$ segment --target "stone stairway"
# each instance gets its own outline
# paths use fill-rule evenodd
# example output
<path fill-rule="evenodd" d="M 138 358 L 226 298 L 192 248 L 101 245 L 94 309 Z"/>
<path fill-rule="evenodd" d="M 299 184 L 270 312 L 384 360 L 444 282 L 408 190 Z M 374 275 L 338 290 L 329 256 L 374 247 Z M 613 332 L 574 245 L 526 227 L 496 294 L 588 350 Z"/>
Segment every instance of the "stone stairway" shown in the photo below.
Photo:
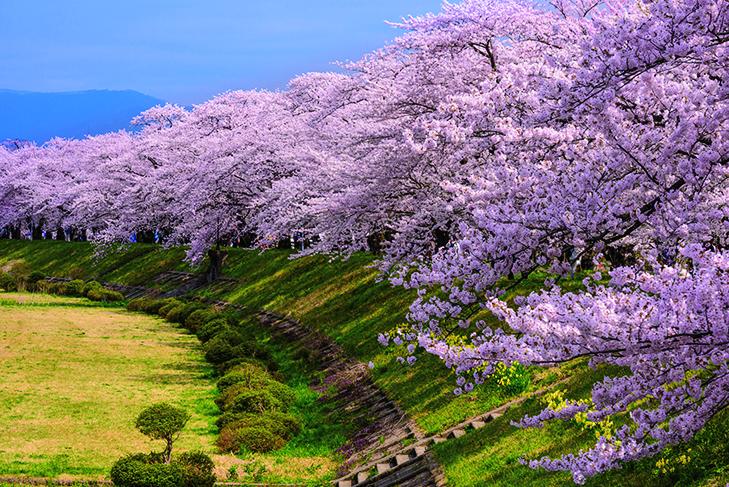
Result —
<path fill-rule="evenodd" d="M 204 276 L 185 272 L 173 271 L 166 271 L 157 276 L 153 282 L 156 287 L 165 290 L 160 293 L 160 297 L 179 297 L 192 292 L 205 286 L 207 283 Z"/>
<path fill-rule="evenodd" d="M 376 458 L 352 470 L 348 473 L 334 481 L 335 487 L 346 487 L 363 486 L 382 487 L 397 486 L 401 487 L 423 485 L 435 485 L 440 487 L 445 485 L 445 480 L 439 466 L 428 453 L 429 448 L 433 445 L 462 437 L 473 431 L 483 428 L 488 423 L 502 416 L 513 406 L 520 404 L 529 398 L 534 397 L 565 382 L 568 378 L 562 378 L 551 385 L 511 400 L 488 412 L 479 414 L 468 419 L 439 433 L 425 437 L 383 458 Z M 430 476 L 428 481 L 423 480 L 424 468 L 420 469 L 413 466 L 421 463 L 429 465 Z M 410 478 L 417 479 L 414 483 L 410 483 Z"/>
<path fill-rule="evenodd" d="M 444 479 L 437 464 L 428 453 L 429 447 L 435 444 L 464 436 L 470 431 L 482 428 L 489 422 L 501 416 L 511 406 L 517 402 L 513 401 L 488 412 L 471 418 L 438 434 L 426 437 L 383 458 L 375 459 L 334 481 L 335 487 L 371 486 L 375 487 L 421 485 L 434 485 L 441 486 L 445 485 Z M 421 465 L 427 465 L 430 472 L 430 483 L 405 483 L 412 477 L 421 481 L 425 467 L 415 467 Z"/>
<path fill-rule="evenodd" d="M 326 400 L 339 404 L 350 420 L 364 426 L 351 437 L 347 444 L 340 450 L 345 457 L 344 469 L 350 469 L 367 461 L 388 458 L 403 448 L 403 442 L 416 442 L 423 436 L 415 425 L 399 407 L 395 402 L 388 398 L 382 390 L 373 383 L 366 365 L 347 357 L 343 349 L 329 338 L 297 322 L 269 312 L 260 312 L 259 317 L 261 323 L 271 328 L 275 334 L 307 350 L 318 364 L 324 378 L 320 384 L 312 384 L 313 388 L 325 393 L 333 386 L 337 391 Z"/>
<path fill-rule="evenodd" d="M 335 481 L 335 486 L 340 487 L 365 486 L 380 487 L 445 487 L 445 481 L 440 468 L 424 448 L 419 447 L 412 450 L 407 454 L 400 454 L 380 463 L 373 469 L 358 472 L 355 478 Z"/>

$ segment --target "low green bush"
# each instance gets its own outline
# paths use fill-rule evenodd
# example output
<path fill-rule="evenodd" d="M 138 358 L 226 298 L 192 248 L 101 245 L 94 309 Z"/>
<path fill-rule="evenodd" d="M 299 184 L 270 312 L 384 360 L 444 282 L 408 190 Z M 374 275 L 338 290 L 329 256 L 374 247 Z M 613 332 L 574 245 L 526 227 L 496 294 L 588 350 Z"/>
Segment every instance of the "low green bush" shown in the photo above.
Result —
<path fill-rule="evenodd" d="M 258 416 L 252 413 L 239 413 L 225 412 L 216 419 L 215 423 L 219 430 L 223 431 L 222 430 L 229 424 L 244 418 L 249 415 Z"/>
<path fill-rule="evenodd" d="M 219 315 L 209 309 L 203 308 L 194 310 L 186 319 L 185 322 L 185 327 L 192 332 L 195 333 L 205 324 L 215 319 Z"/>
<path fill-rule="evenodd" d="M 70 295 L 68 291 L 67 283 L 63 282 L 48 282 L 45 286 L 45 292 L 51 294 L 65 296 Z"/>
<path fill-rule="evenodd" d="M 249 427 L 259 427 L 267 429 L 287 441 L 288 441 L 301 431 L 301 423 L 295 416 L 279 411 L 270 411 L 261 414 L 255 413 L 225 413 L 218 418 L 216 424 L 222 432 L 225 428 L 239 429 Z"/>
<path fill-rule="evenodd" d="M 149 298 L 145 304 L 144 303 L 143 311 L 149 314 L 160 314 L 160 309 L 168 303 L 168 299 L 159 299 Z"/>
<path fill-rule="evenodd" d="M 262 352 L 259 352 L 259 356 L 265 357 L 265 359 L 253 357 L 239 357 L 219 364 L 215 364 L 215 368 L 218 375 L 224 375 L 241 365 L 245 365 L 250 364 L 255 365 L 265 370 L 271 371 L 275 371 L 277 367 L 276 363 L 270 360 L 270 357 Z"/>
<path fill-rule="evenodd" d="M 86 295 L 87 298 L 93 301 L 102 302 L 116 302 L 125 300 L 123 294 L 117 291 L 112 290 L 104 288 L 98 289 L 93 289 L 89 291 Z"/>
<path fill-rule="evenodd" d="M 85 284 L 83 280 L 79 279 L 75 279 L 66 283 L 65 287 L 67 295 L 74 296 L 82 296 Z"/>
<path fill-rule="evenodd" d="M 264 385 L 271 380 L 270 374 L 265 369 L 260 366 L 248 363 L 244 363 L 233 368 L 217 381 L 217 388 L 222 392 L 232 385 L 242 384 L 249 388 Z"/>
<path fill-rule="evenodd" d="M 255 341 L 250 338 L 246 336 L 239 331 L 228 327 L 219 331 L 212 339 L 223 341 L 231 346 L 236 346 L 250 342 Z"/>
<path fill-rule="evenodd" d="M 265 390 L 278 400 L 282 405 L 280 409 L 286 410 L 294 404 L 296 397 L 294 391 L 287 385 L 272 379 L 265 385 Z"/>
<path fill-rule="evenodd" d="M 204 343 L 212 339 L 215 335 L 228 327 L 228 324 L 226 320 L 222 318 L 218 318 L 207 322 L 201 325 L 198 329 L 196 333 L 199 340 Z"/>
<path fill-rule="evenodd" d="M 239 429 L 227 428 L 222 431 L 218 438 L 217 444 L 221 451 L 237 453 L 243 451 L 259 452 L 262 453 L 277 450 L 285 446 L 286 442 L 284 439 L 270 431 L 259 427 L 248 427 Z"/>
<path fill-rule="evenodd" d="M 179 464 L 173 463 L 167 464 L 158 462 L 154 455 L 138 454 L 134 454 L 123 457 L 114 464 L 111 470 L 111 478 L 115 486 L 120 487 L 178 487 L 183 484 L 184 476 L 183 468 Z"/>
<path fill-rule="evenodd" d="M 283 410 L 286 406 L 279 399 L 266 389 L 247 389 L 245 390 L 240 390 L 239 393 L 231 397 L 229 401 L 225 403 L 225 410 L 232 412 L 242 412 L 261 413 L 269 411 Z"/>
<path fill-rule="evenodd" d="M 88 297 L 88 293 L 94 290 L 104 289 L 103 288 L 103 286 L 98 282 L 93 280 L 85 283 L 82 289 L 82 295 Z"/>
<path fill-rule="evenodd" d="M 528 369 L 518 362 L 514 362 L 509 367 L 502 363 L 497 364 L 493 373 L 489 378 L 490 382 L 497 385 L 497 387 L 510 395 L 520 394 L 528 388 L 531 382 L 531 375 Z"/>
<path fill-rule="evenodd" d="M 221 394 L 216 397 L 214 401 L 215 403 L 221 411 L 229 410 L 235 398 L 239 395 L 253 389 L 243 384 L 235 384 L 225 389 Z"/>
<path fill-rule="evenodd" d="M 173 462 L 182 468 L 183 476 L 181 485 L 185 487 L 211 487 L 215 484 L 216 480 L 214 473 L 214 464 L 210 457 L 202 452 L 184 452 L 174 459 Z"/>
<path fill-rule="evenodd" d="M 7 291 L 17 291 L 18 287 L 17 281 L 15 277 L 9 273 L 4 272 L 0 272 L 0 289 Z"/>
<path fill-rule="evenodd" d="M 175 323 L 180 323 L 180 318 L 186 306 L 185 304 L 180 304 L 176 306 L 169 309 L 165 315 L 165 320 Z"/>
<path fill-rule="evenodd" d="M 204 308 L 203 304 L 195 302 L 184 304 L 183 308 L 173 318 L 172 320 L 170 316 L 168 316 L 167 320 L 174 322 L 174 323 L 185 324 L 189 316 L 196 311 Z"/>
<path fill-rule="evenodd" d="M 146 308 L 149 304 L 150 299 L 146 298 L 137 298 L 130 300 L 127 304 L 127 309 L 131 311 L 146 311 L 145 307 Z"/>
<path fill-rule="evenodd" d="M 35 284 L 38 282 L 46 279 L 46 275 L 42 272 L 38 271 L 34 271 L 29 274 L 29 275 L 27 279 L 27 282 L 31 284 Z"/>
<path fill-rule="evenodd" d="M 236 343 L 236 339 L 231 344 L 230 338 L 235 336 L 235 334 L 228 334 L 224 332 L 217 335 L 205 344 L 205 357 L 207 361 L 213 364 L 220 364 L 236 358 L 247 357 L 255 357 L 259 353 L 253 343 Z"/>
<path fill-rule="evenodd" d="M 170 298 L 163 305 L 158 308 L 158 313 L 160 317 L 166 318 L 168 312 L 178 306 L 182 304 L 182 302 L 174 298 Z"/>

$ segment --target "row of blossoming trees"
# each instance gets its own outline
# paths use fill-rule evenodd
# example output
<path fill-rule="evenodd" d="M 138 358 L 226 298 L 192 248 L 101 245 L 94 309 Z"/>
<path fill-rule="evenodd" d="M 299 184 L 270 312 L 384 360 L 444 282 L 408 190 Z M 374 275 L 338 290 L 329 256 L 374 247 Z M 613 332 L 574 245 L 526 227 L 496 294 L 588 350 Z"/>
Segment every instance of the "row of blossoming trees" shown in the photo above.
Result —
<path fill-rule="evenodd" d="M 594 386 L 591 401 L 569 402 L 521 421 L 524 427 L 586 413 L 591 422 L 622 415 L 619 429 L 600 437 L 592 450 L 531 463 L 548 469 L 573 471 L 575 482 L 688 439 L 729 404 L 729 7 L 727 0 L 555 0 L 549 7 L 514 1 L 467 0 L 461 4 L 445 4 L 441 13 L 402 21 L 403 35 L 390 45 L 346 66 L 345 74 L 313 73 L 293 79 L 285 92 L 228 92 L 189 110 L 174 106 L 155 107 L 136 118 L 139 130 L 0 151 L 0 227 L 15 236 L 33 229 L 80 229 L 99 242 L 126 241 L 130 235 L 157 232 L 167 244 L 190 244 L 189 258 L 198 259 L 216 245 L 252 235 L 261 248 L 297 230 L 312 239 L 308 252 L 345 254 L 375 246 L 382 252 L 382 268 L 396 284 L 420 290 L 409 314 L 410 327 L 391 336 L 438 356 L 459 375 L 459 386 L 467 392 L 484 380 L 499 361 L 548 366 L 581 357 L 630 369 L 626 375 L 605 378 Z M 633 258 L 590 280 L 579 293 L 560 291 L 559 280 L 577 264 L 629 252 Z M 498 296 L 537 268 L 554 274 L 544 287 L 510 309 Z M 487 307 L 508 326 L 495 330 L 470 317 Z"/>

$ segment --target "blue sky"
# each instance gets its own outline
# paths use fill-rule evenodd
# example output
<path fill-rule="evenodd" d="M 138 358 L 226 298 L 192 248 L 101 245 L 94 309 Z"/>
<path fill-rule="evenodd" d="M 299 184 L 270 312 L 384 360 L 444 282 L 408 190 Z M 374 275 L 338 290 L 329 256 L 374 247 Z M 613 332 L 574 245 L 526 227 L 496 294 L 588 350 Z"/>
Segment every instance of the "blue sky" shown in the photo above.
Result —
<path fill-rule="evenodd" d="M 0 9 L 0 88 L 35 91 L 59 91 L 97 89 L 133 89 L 170 101 L 185 104 L 199 102 L 228 89 L 283 88 L 291 77 L 304 72 L 333 70 L 332 61 L 358 59 L 361 55 L 383 45 L 399 33 L 383 21 L 439 10 L 441 0 L 271 0 L 267 1 L 237 0 L 1 0 Z"/>

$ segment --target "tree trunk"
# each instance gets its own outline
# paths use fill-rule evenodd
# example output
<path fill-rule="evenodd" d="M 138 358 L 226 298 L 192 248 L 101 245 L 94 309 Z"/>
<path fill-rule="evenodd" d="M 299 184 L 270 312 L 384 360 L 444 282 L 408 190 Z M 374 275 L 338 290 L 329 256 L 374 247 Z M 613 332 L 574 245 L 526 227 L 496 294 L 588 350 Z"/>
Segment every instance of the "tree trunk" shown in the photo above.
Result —
<path fill-rule="evenodd" d="M 215 249 L 210 249 L 208 252 L 209 262 L 209 266 L 206 275 L 206 279 L 208 283 L 212 283 L 220 277 L 222 273 L 222 268 L 225 260 L 226 260 L 228 253 L 217 248 Z"/>
<path fill-rule="evenodd" d="M 32 240 L 40 240 L 43 238 L 42 231 L 43 233 L 43 228 L 41 224 L 37 224 L 32 226 L 32 237 L 31 235 Z"/>
<path fill-rule="evenodd" d="M 166 438 L 166 447 L 163 453 L 164 462 L 168 465 L 171 461 L 171 457 L 173 442 L 172 438 Z"/>

